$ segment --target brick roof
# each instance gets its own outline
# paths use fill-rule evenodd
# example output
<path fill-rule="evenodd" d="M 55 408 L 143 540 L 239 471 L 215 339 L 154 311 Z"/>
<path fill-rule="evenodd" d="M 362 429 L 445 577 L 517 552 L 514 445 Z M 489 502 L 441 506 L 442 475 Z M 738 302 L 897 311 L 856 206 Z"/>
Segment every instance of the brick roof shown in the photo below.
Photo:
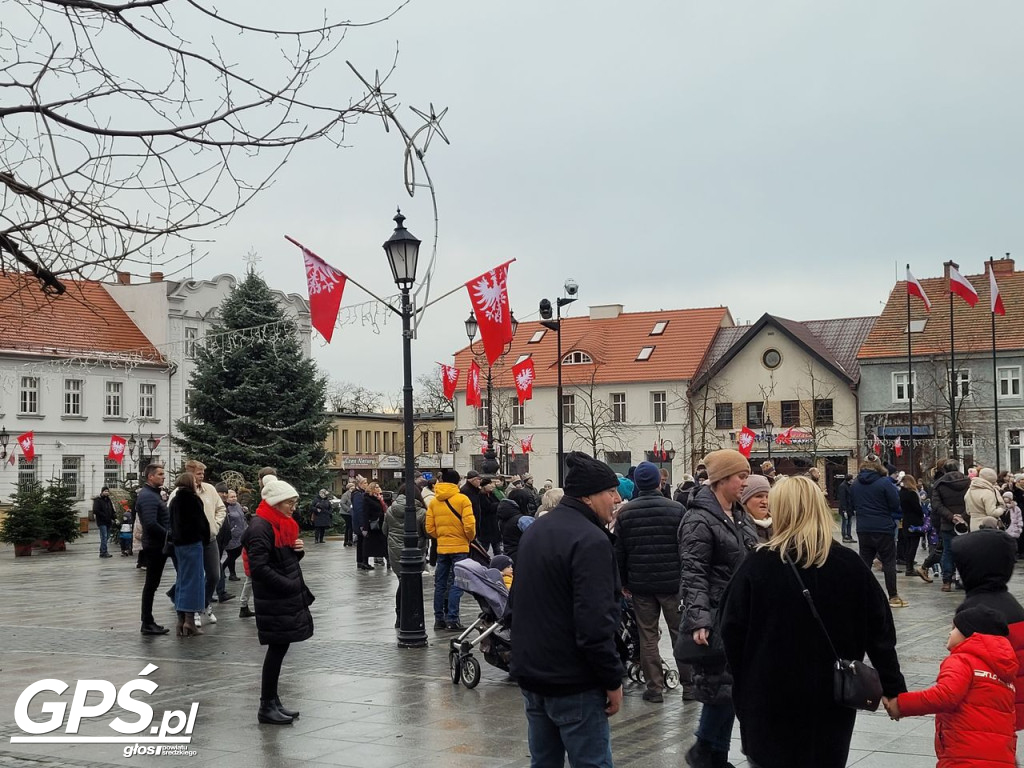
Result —
<path fill-rule="evenodd" d="M 911 300 L 911 321 L 926 320 L 923 332 L 912 334 L 913 355 L 948 355 L 950 338 L 950 308 L 948 284 L 946 277 L 923 278 L 918 278 L 932 304 L 931 311 L 927 312 L 922 301 L 914 296 Z M 858 355 L 859 359 L 907 357 L 907 320 L 906 281 L 899 281 L 895 285 L 881 314 L 872 331 L 861 345 Z M 972 309 L 958 296 L 953 296 L 956 352 L 991 352 L 991 319 L 988 271 L 982 274 L 965 275 L 979 293 L 979 301 Z M 996 350 L 1022 350 L 1024 346 L 1024 272 L 1000 271 L 1000 261 L 996 261 L 996 278 L 1007 315 L 996 317 Z M 1002 267 L 1013 268 L 1011 261 Z"/>
<path fill-rule="evenodd" d="M 590 356 L 594 364 L 563 365 L 563 381 L 577 383 L 594 375 L 595 383 L 623 383 L 656 381 L 689 380 L 695 374 L 717 331 L 723 323 L 731 325 L 733 320 L 726 307 L 625 313 L 613 318 L 592 319 L 588 316 L 562 318 L 562 357 L 577 350 Z M 523 355 L 532 355 L 536 373 L 535 386 L 557 386 L 557 356 L 556 333 L 534 321 L 520 323 L 510 351 L 496 362 L 493 371 L 495 384 L 504 387 L 511 386 L 511 366 Z M 473 356 L 466 346 L 455 354 L 455 364 L 460 370 L 459 391 L 465 391 L 466 373 Z M 636 357 L 645 345 L 655 348 L 648 361 L 637 361 Z M 650 334 L 657 322 L 668 322 L 664 333 L 655 337 Z M 538 343 L 528 343 L 539 330 L 546 331 Z M 482 351 L 479 338 L 473 346 Z"/>
<path fill-rule="evenodd" d="M 45 295 L 39 290 L 39 281 L 25 273 L 0 273 L 0 298 L 5 310 L 5 322 L 0 325 L 0 350 L 64 356 L 97 355 L 132 355 L 162 364 L 163 359 L 159 352 L 99 282 L 62 279 L 67 291 L 59 296 Z"/>

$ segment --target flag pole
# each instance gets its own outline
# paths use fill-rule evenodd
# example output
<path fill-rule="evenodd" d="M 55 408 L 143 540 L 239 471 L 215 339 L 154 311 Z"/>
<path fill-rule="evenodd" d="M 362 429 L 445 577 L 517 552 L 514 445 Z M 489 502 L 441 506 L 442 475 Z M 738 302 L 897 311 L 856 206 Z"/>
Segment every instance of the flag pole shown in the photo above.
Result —
<path fill-rule="evenodd" d="M 916 478 L 917 474 L 914 464 L 914 438 L 913 431 L 914 421 L 913 400 L 915 393 L 912 357 L 911 312 L 911 299 L 909 285 L 910 264 L 907 264 L 907 289 L 906 293 L 907 311 L 907 346 L 908 380 L 907 388 L 909 412 L 908 421 L 909 426 L 908 447 L 908 463 L 909 473 Z"/>
<path fill-rule="evenodd" d="M 997 374 L 995 296 L 990 295 L 991 325 L 992 359 L 993 381 L 994 425 L 996 464 L 996 470 L 997 474 L 1001 472 L 1001 460 L 999 430 L 999 410 L 998 406 L 999 392 L 999 384 Z M 990 272 L 990 294 L 991 294 L 991 286 L 995 284 L 993 265 L 993 259 L 990 258 L 988 263 Z"/>
<path fill-rule="evenodd" d="M 947 260 L 943 265 L 946 266 L 947 290 L 949 297 L 950 321 L 950 388 L 949 397 L 951 424 L 951 446 L 953 459 L 959 462 L 959 454 L 957 438 L 955 401 L 956 372 L 955 361 L 954 310 L 954 303 L 951 282 L 950 267 L 957 270 L 959 265 Z"/>

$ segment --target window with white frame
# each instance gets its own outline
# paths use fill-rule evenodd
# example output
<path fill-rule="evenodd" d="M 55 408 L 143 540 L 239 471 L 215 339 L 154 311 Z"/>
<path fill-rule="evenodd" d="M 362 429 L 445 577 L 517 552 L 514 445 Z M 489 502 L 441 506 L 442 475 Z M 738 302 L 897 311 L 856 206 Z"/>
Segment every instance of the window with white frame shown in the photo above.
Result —
<path fill-rule="evenodd" d="M 618 423 L 625 423 L 627 418 L 626 413 L 626 393 L 611 393 L 610 397 L 611 403 L 611 421 Z"/>
<path fill-rule="evenodd" d="M 62 456 L 61 481 L 65 486 L 73 490 L 77 501 L 84 499 L 84 485 L 81 480 L 82 465 L 83 457 L 79 456 Z"/>
<path fill-rule="evenodd" d="M 967 467 L 973 465 L 975 460 L 974 451 L 974 433 L 971 431 L 960 431 L 957 436 L 959 447 L 959 453 L 964 466 Z"/>
<path fill-rule="evenodd" d="M 107 381 L 105 384 L 105 408 L 104 412 L 105 416 L 114 418 L 121 417 L 123 413 L 123 405 L 122 401 L 123 391 L 123 386 L 122 382 L 114 381 Z"/>
<path fill-rule="evenodd" d="M 486 427 L 488 420 L 488 414 L 490 405 L 488 397 L 481 397 L 481 405 L 476 410 L 476 423 L 477 427 Z"/>
<path fill-rule="evenodd" d="M 187 358 L 194 358 L 199 329 L 196 327 L 185 327 L 184 332 L 184 353 Z"/>
<path fill-rule="evenodd" d="M 139 388 L 139 418 L 156 418 L 156 383 L 140 383 Z"/>
<path fill-rule="evenodd" d="M 23 415 L 30 415 L 39 414 L 39 378 L 34 376 L 22 376 L 20 379 L 19 402 L 19 413 Z"/>
<path fill-rule="evenodd" d="M 540 342 L 543 338 L 545 334 L 545 329 L 541 329 L 536 331 L 527 343 L 531 344 L 535 344 Z"/>
<path fill-rule="evenodd" d="M 657 321 L 649 335 L 652 336 L 663 335 L 667 327 L 669 321 Z"/>
<path fill-rule="evenodd" d="M 954 396 L 958 398 L 968 398 L 971 394 L 971 388 L 970 369 L 956 371 Z"/>
<path fill-rule="evenodd" d="M 1004 366 L 997 368 L 998 394 L 1000 398 L 1021 398 L 1021 366 Z"/>
<path fill-rule="evenodd" d="M 119 484 L 120 480 L 120 464 L 109 458 L 104 458 L 104 463 L 103 486 L 112 489 L 116 488 Z"/>
<path fill-rule="evenodd" d="M 655 346 L 644 346 L 639 352 L 636 356 L 635 361 L 645 361 L 649 360 L 655 350 Z"/>
<path fill-rule="evenodd" d="M 666 423 L 668 418 L 667 393 L 663 391 L 651 392 L 652 414 L 653 423 Z"/>
<path fill-rule="evenodd" d="M 1024 430 L 1018 429 L 1010 429 L 1008 433 L 1009 470 L 1014 473 L 1020 473 L 1024 464 Z"/>
<path fill-rule="evenodd" d="M 82 405 L 83 380 L 79 379 L 65 379 L 64 384 L 64 403 L 63 414 L 66 416 L 83 416 Z"/>
<path fill-rule="evenodd" d="M 562 364 L 566 365 L 589 364 L 593 362 L 592 358 L 587 353 L 577 350 L 575 350 L 567 354 L 563 357 Z"/>
<path fill-rule="evenodd" d="M 509 404 L 511 420 L 512 425 L 515 426 L 523 425 L 525 422 L 525 405 L 520 403 L 517 395 L 512 395 L 509 399 Z"/>
<path fill-rule="evenodd" d="M 17 455 L 18 481 L 19 483 L 38 479 L 38 474 L 37 469 L 41 462 L 41 458 L 39 454 L 35 454 L 33 461 L 27 461 L 23 455 Z"/>
<path fill-rule="evenodd" d="M 914 395 L 914 391 L 916 388 L 916 372 L 914 372 L 912 377 L 906 372 L 894 372 L 892 375 L 892 398 L 893 402 L 908 402 Z"/>
<path fill-rule="evenodd" d="M 562 401 L 562 416 L 563 424 L 576 424 L 576 399 L 574 394 L 563 394 Z"/>
<path fill-rule="evenodd" d="M 193 415 L 192 410 L 193 406 L 192 402 L 194 393 L 194 389 L 186 389 L 184 395 L 184 421 L 187 423 L 193 423 Z"/>

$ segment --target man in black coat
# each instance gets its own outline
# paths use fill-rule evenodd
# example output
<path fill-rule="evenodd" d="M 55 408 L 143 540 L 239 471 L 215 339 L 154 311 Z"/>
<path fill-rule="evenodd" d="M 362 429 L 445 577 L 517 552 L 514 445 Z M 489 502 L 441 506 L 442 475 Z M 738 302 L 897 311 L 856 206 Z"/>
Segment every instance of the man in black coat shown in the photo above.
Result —
<path fill-rule="evenodd" d="M 168 556 L 163 550 L 170 523 L 170 518 L 166 502 L 162 498 L 160 490 L 165 478 L 165 472 L 163 466 L 150 464 L 145 469 L 145 484 L 139 489 L 135 504 L 135 517 L 141 521 L 142 531 L 142 559 L 146 566 L 146 576 L 142 594 L 141 615 L 141 633 L 148 635 L 160 635 L 169 633 L 168 629 L 156 623 L 153 614 L 153 599 L 160 582 Z"/>
<path fill-rule="evenodd" d="M 684 508 L 680 503 L 665 498 L 661 491 L 659 470 L 653 463 L 644 461 L 637 466 L 634 477 L 637 493 L 618 513 L 616 525 L 616 558 L 624 593 L 632 598 L 639 636 L 640 664 L 646 680 L 645 701 L 659 703 L 663 701 L 664 675 L 661 656 L 658 649 L 660 616 L 664 614 L 674 647 L 676 641 L 680 620 L 678 588 L 679 584 L 680 562 L 677 532 L 683 518 Z"/>
<path fill-rule="evenodd" d="M 852 475 L 847 474 L 837 488 L 838 504 L 838 509 L 842 525 L 842 541 L 845 543 L 856 543 L 852 536 L 852 523 L 855 512 L 851 491 L 851 487 Z"/>
<path fill-rule="evenodd" d="M 939 518 L 940 524 L 939 531 L 943 549 L 940 563 L 942 575 L 942 591 L 949 593 L 952 589 L 953 565 L 952 543 L 955 535 L 955 525 L 959 522 L 965 523 L 970 519 L 966 509 L 965 497 L 971 481 L 959 470 L 959 464 L 951 460 L 943 466 L 943 472 L 932 485 L 931 502 L 933 516 Z"/>
<path fill-rule="evenodd" d="M 92 510 L 100 538 L 99 558 L 109 558 L 108 547 L 109 528 L 114 523 L 114 511 L 108 487 L 103 487 L 99 496 L 95 497 Z"/>
<path fill-rule="evenodd" d="M 524 532 L 517 553 L 515 582 L 510 601 L 512 644 L 511 672 L 524 693 L 532 765 L 544 766 L 562 765 L 567 752 L 570 764 L 612 768 L 609 717 L 616 713 L 621 705 L 623 668 L 614 642 L 620 619 L 621 593 L 613 545 L 606 529 L 619 498 L 617 477 L 609 466 L 579 451 L 567 454 L 563 500 L 551 512 L 541 517 Z"/>

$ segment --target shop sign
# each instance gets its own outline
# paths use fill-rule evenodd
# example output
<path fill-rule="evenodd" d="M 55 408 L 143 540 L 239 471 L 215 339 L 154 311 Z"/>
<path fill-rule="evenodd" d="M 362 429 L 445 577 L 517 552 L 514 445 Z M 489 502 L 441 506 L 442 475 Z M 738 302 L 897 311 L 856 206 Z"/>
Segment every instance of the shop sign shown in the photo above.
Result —
<path fill-rule="evenodd" d="M 342 456 L 342 464 L 345 469 L 375 469 L 378 465 L 378 458 L 371 456 L 346 456 Z"/>

